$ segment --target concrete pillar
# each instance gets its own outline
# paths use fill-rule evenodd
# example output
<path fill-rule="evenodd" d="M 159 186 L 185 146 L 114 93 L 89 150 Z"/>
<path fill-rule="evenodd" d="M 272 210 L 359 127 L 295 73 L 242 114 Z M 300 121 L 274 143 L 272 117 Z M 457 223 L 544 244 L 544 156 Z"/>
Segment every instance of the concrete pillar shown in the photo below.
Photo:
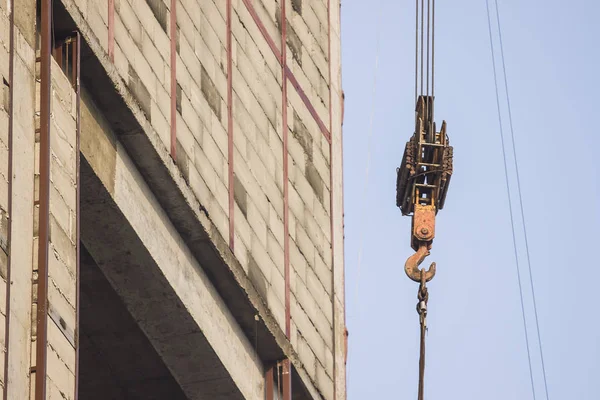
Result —
<path fill-rule="evenodd" d="M 6 356 L 8 368 L 6 372 L 6 399 L 26 399 L 29 395 L 31 332 L 32 269 L 27 266 L 32 265 L 33 250 L 34 204 L 35 125 L 34 121 L 35 107 L 35 31 L 36 0 L 21 0 L 10 3 L 14 6 L 13 47 L 9 50 L 13 58 L 13 73 L 9 80 L 13 92 L 12 104 L 9 110 L 12 121 L 12 146 L 8 149 L 12 154 L 12 174 L 6 177 L 11 188 L 12 218 L 9 244 L 10 294 L 7 299 L 7 312 L 8 318 L 7 331 Z M 2 9 L 0 24 L 7 24 L 10 10 Z M 11 32 L 10 26 L 1 32 Z M 2 62 L 10 60 L 2 58 Z"/>
<path fill-rule="evenodd" d="M 69 50 L 65 53 L 72 55 L 76 48 L 76 41 L 69 37 L 64 43 L 58 42 L 55 57 L 50 57 L 49 75 L 43 72 L 46 59 L 42 57 L 38 67 L 41 71 L 37 109 L 40 121 L 40 139 L 36 144 L 36 181 L 37 227 L 34 231 L 34 253 L 37 249 L 37 257 L 33 257 L 33 273 L 32 336 L 31 365 L 33 371 L 31 379 L 31 395 L 38 399 L 75 399 L 76 383 L 76 359 L 78 251 L 77 203 L 78 155 L 77 123 L 78 103 L 75 87 L 75 76 L 66 65 L 78 65 L 74 57 L 62 59 L 62 47 Z M 49 108 L 43 108 L 45 100 L 49 102 Z M 69 73 L 68 78 L 63 70 Z"/>
<path fill-rule="evenodd" d="M 47 376 L 46 387 L 47 399 L 75 399 L 76 371 L 76 341 L 77 317 L 76 313 L 77 297 L 77 248 L 78 242 L 76 209 L 77 211 L 77 123 L 76 106 L 77 96 L 72 83 L 56 62 L 52 59 L 51 75 L 50 184 L 50 192 L 48 284 L 47 355 Z"/>

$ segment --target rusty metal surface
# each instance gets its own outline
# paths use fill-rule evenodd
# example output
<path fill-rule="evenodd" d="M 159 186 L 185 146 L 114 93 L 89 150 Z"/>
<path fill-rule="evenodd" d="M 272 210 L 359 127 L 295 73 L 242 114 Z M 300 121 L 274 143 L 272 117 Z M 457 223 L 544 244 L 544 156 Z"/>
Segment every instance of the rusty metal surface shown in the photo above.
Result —
<path fill-rule="evenodd" d="M 282 363 L 281 375 L 283 384 L 282 383 L 283 389 L 283 400 L 292 400 L 292 367 L 291 363 L 289 359 L 285 359 Z"/>
<path fill-rule="evenodd" d="M 412 215 L 411 238 L 411 247 L 417 252 L 409 257 L 405 264 L 405 271 L 411 280 L 420 282 L 420 272 L 418 267 L 429 254 L 435 235 L 435 218 L 438 211 L 443 208 L 452 172 L 453 151 L 446 133 L 446 122 L 444 121 L 439 132 L 433 119 L 433 96 L 419 96 L 416 103 L 415 126 L 414 134 L 406 145 L 401 164 L 397 171 L 396 194 L 396 204 L 401 210 L 403 215 Z M 431 280 L 435 274 L 435 262 L 426 272 L 427 281 Z"/>
<path fill-rule="evenodd" d="M 70 56 L 71 54 L 71 81 L 74 87 L 75 91 L 77 91 L 77 75 L 78 77 L 77 71 L 78 49 L 77 50 L 78 44 L 78 36 L 77 34 L 72 38 L 71 43 L 71 48 L 72 50 Z"/>
<path fill-rule="evenodd" d="M 408 193 L 406 192 L 411 188 L 410 183 L 416 173 L 416 164 L 417 152 L 415 135 L 406 144 L 402 162 L 397 171 L 397 192 L 396 205 L 402 210 L 403 215 L 407 215 L 411 212 L 412 200 L 412 192 Z"/>
<path fill-rule="evenodd" d="M 62 68 L 63 68 L 63 48 L 64 43 L 63 41 L 55 42 L 52 52 L 53 57 L 58 65 Z"/>
<path fill-rule="evenodd" d="M 411 244 L 414 250 L 417 250 L 422 242 L 432 242 L 435 235 L 435 224 L 436 208 L 432 205 L 425 205 L 417 204 L 414 208 L 414 212 L 412 220 L 412 242 Z"/>
<path fill-rule="evenodd" d="M 424 400 L 424 385 L 425 363 L 425 338 L 427 330 L 427 324 L 426 320 L 429 295 L 428 289 L 426 285 L 427 280 L 424 271 L 421 271 L 420 284 L 417 296 L 418 300 L 417 307 L 417 313 L 419 314 L 420 326 L 420 346 L 419 369 L 418 396 L 418 400 Z"/>
<path fill-rule="evenodd" d="M 419 266 L 429 254 L 429 249 L 427 244 L 422 244 L 415 253 L 408 258 L 405 264 L 405 272 L 408 277 L 412 280 L 416 282 L 420 282 L 422 270 L 419 270 Z M 427 271 L 422 271 L 425 275 L 426 281 L 432 280 L 435 275 L 436 271 L 436 264 L 432 263 Z"/>
<path fill-rule="evenodd" d="M 432 120 L 433 97 L 420 96 L 417 101 L 416 107 L 415 132 L 406 145 L 401 164 L 397 171 L 397 184 L 396 204 L 402 211 L 403 215 L 409 215 L 413 213 L 416 204 L 431 205 L 436 206 L 436 212 L 443 207 L 451 175 L 453 171 L 452 164 L 453 149 L 449 145 L 449 141 L 446 132 L 446 125 L 445 120 L 437 133 L 435 124 Z"/>
<path fill-rule="evenodd" d="M 57 64 L 61 69 L 72 85 L 75 91 L 77 88 L 77 78 L 78 74 L 77 70 L 78 54 L 78 46 L 77 42 L 78 38 L 78 33 L 76 32 L 68 36 L 55 41 L 52 51 L 52 56 Z"/>
<path fill-rule="evenodd" d="M 265 399 L 268 400 L 274 400 L 274 390 L 275 392 L 274 383 L 274 367 L 272 366 L 268 368 L 267 369 L 265 375 Z"/>
<path fill-rule="evenodd" d="M 75 400 L 77 400 L 79 395 L 80 347 L 80 288 L 81 284 L 80 273 L 80 244 L 80 198 L 81 194 L 80 175 L 80 159 L 81 155 L 80 151 L 81 115 L 81 90 L 80 86 L 81 56 L 81 36 L 79 32 L 75 33 L 75 45 L 73 69 L 74 73 L 74 81 L 76 93 L 76 240 L 76 324 L 75 335 L 76 348 L 75 371 L 75 390 L 74 394 Z"/>

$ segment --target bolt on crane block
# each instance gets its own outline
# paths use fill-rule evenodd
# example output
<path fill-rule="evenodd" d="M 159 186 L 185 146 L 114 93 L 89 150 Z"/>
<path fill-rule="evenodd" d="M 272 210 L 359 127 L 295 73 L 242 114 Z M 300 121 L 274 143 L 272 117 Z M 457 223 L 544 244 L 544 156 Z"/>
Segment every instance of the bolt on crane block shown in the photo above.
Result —
<path fill-rule="evenodd" d="M 446 124 L 444 120 L 439 133 L 433 120 L 433 96 L 421 96 L 417 98 L 416 108 L 415 131 L 411 139 L 407 142 L 401 165 L 397 170 L 396 204 L 401 210 L 403 215 L 412 215 L 411 247 L 417 252 L 409 258 L 404 266 L 408 277 L 417 282 L 421 282 L 421 273 L 417 268 L 429 253 L 435 234 L 435 217 L 438 211 L 443 208 L 450 180 L 453 170 L 453 148 L 449 145 L 449 141 L 446 131 Z M 435 274 L 435 262 L 426 273 L 426 281 L 431 280 Z"/>

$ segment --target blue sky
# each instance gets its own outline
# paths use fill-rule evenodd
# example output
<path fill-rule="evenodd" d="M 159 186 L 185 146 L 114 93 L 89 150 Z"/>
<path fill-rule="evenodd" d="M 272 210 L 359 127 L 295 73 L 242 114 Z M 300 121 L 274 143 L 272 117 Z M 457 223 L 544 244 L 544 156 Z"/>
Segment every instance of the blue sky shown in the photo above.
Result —
<path fill-rule="evenodd" d="M 596 255 L 600 234 L 600 199 L 597 152 L 600 148 L 598 111 L 600 82 L 599 25 L 600 3 L 590 0 L 529 0 L 499 0 L 501 21 L 523 199 L 550 399 L 600 399 L 600 336 L 599 307 L 600 263 Z M 438 273 L 430 285 L 427 347 L 426 399 L 532 399 L 500 141 L 485 0 L 436 1 L 436 121 L 446 120 L 455 156 L 455 170 L 444 210 L 438 214 L 434 246 L 426 262 L 437 261 Z M 348 399 L 416 399 L 418 350 L 418 319 L 415 309 L 417 285 L 404 276 L 403 265 L 410 253 L 410 220 L 395 207 L 395 169 L 400 163 L 404 147 L 414 128 L 414 2 L 406 0 L 342 1 L 343 82 L 346 98 L 344 133 L 346 296 L 350 346 L 348 366 Z M 521 224 L 517 208 L 517 237 L 537 399 L 545 398 Z M 372 140 L 369 146 L 369 122 L 372 108 L 376 34 L 379 28 L 380 47 Z M 513 194 L 517 193 L 513 159 L 509 157 L 509 177 Z M 368 188 L 364 184 L 369 147 L 371 159 Z M 359 270 L 357 260 L 362 241 L 362 260 Z M 502 116 L 508 129 L 505 102 Z"/>

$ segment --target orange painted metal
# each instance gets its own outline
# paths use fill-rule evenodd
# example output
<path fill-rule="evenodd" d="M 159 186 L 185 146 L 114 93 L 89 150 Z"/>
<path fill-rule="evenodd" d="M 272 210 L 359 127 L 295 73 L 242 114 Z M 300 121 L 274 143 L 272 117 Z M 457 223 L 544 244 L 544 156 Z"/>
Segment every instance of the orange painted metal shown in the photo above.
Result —
<path fill-rule="evenodd" d="M 412 221 L 412 238 L 411 242 L 412 248 L 416 251 L 420 247 L 422 242 L 432 242 L 435 236 L 435 225 L 436 209 L 435 205 L 430 205 L 414 204 L 414 211 Z M 429 247 L 432 244 L 428 243 Z"/>

